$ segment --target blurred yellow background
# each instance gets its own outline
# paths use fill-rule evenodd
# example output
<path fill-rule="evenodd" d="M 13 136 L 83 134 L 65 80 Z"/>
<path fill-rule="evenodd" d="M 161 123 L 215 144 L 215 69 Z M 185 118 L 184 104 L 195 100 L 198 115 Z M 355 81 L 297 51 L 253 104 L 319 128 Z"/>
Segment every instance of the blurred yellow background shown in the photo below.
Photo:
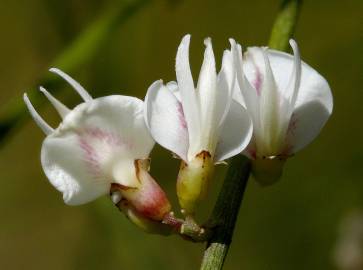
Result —
<path fill-rule="evenodd" d="M 363 3 L 359 0 L 335 1 L 322 0 L 318 1 L 306 0 L 303 5 L 295 36 L 300 48 L 302 59 L 318 70 L 330 83 L 334 98 L 334 112 L 321 134 L 314 142 L 287 162 L 282 180 L 270 187 L 261 188 L 253 179 L 249 182 L 225 269 L 278 270 L 335 269 L 335 253 L 340 223 L 350 212 L 363 208 L 363 139 L 362 20 Z M 204 245 L 187 242 L 176 236 L 164 237 L 145 234 L 132 225 L 112 204 L 108 198 L 102 198 L 93 203 L 76 207 L 66 206 L 58 192 L 49 184 L 40 167 L 39 155 L 43 134 L 29 118 L 25 125 L 16 129 L 0 148 L 0 269 L 119 269 L 135 270 L 140 269 L 198 269 Z M 203 38 L 211 36 L 219 65 L 223 49 L 229 48 L 228 37 L 235 37 L 243 46 L 267 44 L 270 30 L 280 2 L 276 0 L 232 1 L 156 1 L 148 3 L 120 25 L 94 57 L 71 74 L 94 96 L 113 94 L 134 95 L 143 99 L 147 88 L 153 81 L 161 78 L 167 81 L 175 79 L 174 63 L 177 47 L 184 33 L 192 34 L 191 61 L 194 78 L 197 78 L 204 50 Z M 131 1 L 112 1 L 80 0 L 70 1 L 42 0 L 20 1 L 0 0 L 0 107 L 15 98 L 20 98 L 23 92 L 33 87 L 46 72 L 55 57 L 108 7 L 119 5 L 127 6 Z M 165 150 L 157 146 L 152 153 L 152 174 L 168 192 L 176 210 L 175 181 L 179 163 Z M 201 208 L 200 221 L 207 216 L 214 203 L 216 192 L 222 181 L 226 166 L 220 165 L 210 197 Z M 64 90 L 55 95 L 71 107 L 81 101 L 70 87 L 63 83 Z M 38 110 L 54 128 L 60 119 L 50 105 Z"/>

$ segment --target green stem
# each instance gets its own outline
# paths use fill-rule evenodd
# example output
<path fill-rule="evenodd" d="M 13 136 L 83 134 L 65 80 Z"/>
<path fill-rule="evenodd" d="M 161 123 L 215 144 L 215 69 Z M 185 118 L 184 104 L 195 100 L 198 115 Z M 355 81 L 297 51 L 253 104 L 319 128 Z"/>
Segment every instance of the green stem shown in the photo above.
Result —
<path fill-rule="evenodd" d="M 68 73 L 70 73 L 78 69 L 93 57 L 108 40 L 119 26 L 144 6 L 152 0 L 135 0 L 130 2 L 126 5 L 122 5 L 120 2 L 112 6 L 103 13 L 98 20 L 93 23 L 70 44 L 50 65 L 50 67 L 57 67 Z M 5 139 L 14 128 L 22 123 L 27 116 L 27 111 L 21 96 L 7 103 L 1 108 L 0 117 L 0 147 Z M 60 87 L 57 87 L 62 80 L 57 76 L 50 76 L 48 71 L 41 80 L 37 82 L 35 87 L 27 92 L 34 106 L 39 106 L 44 104 L 45 99 L 40 97 L 39 91 L 36 88 L 41 85 L 47 88 L 51 88 L 56 91 Z"/>
<path fill-rule="evenodd" d="M 200 270 L 222 269 L 223 264 L 232 240 L 232 236 L 245 189 L 249 178 L 251 166 L 249 159 L 242 155 L 238 155 L 231 160 L 231 163 L 229 168 L 220 193 L 213 211 L 211 220 L 209 222 L 214 227 L 212 235 L 207 245 L 205 252 Z"/>
<path fill-rule="evenodd" d="M 247 158 L 242 156 L 237 156 L 232 159 L 229 169 L 217 201 L 210 219 L 211 223 L 215 225 L 210 239 L 205 250 L 200 270 L 218 270 L 222 269 L 229 247 L 231 243 L 234 229 L 244 192 L 250 172 L 251 165 Z M 280 11 L 276 18 L 271 34 L 269 43 L 269 47 L 275 49 L 285 51 L 288 47 L 288 42 L 294 31 L 298 17 L 302 0 L 283 0 Z"/>
<path fill-rule="evenodd" d="M 281 6 L 280 10 L 275 20 L 271 33 L 269 43 L 268 43 L 270 48 L 283 51 L 286 51 L 288 47 L 288 41 L 293 35 L 295 29 L 299 14 L 302 2 L 302 0 L 283 0 Z"/>

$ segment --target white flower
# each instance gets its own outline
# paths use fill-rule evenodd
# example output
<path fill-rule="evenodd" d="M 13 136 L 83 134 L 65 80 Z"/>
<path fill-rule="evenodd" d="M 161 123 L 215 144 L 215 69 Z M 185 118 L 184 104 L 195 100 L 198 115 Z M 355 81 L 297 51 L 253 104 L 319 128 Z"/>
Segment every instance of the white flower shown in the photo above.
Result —
<path fill-rule="evenodd" d="M 241 152 L 249 142 L 252 130 L 250 120 L 244 108 L 232 100 L 232 89 L 234 82 L 233 60 L 231 52 L 226 50 L 223 56 L 222 69 L 217 76 L 211 41 L 208 37 L 205 41 L 206 48 L 204 55 L 204 59 L 196 88 L 195 88 L 189 64 L 189 51 L 190 35 L 186 35 L 179 46 L 176 58 L 176 68 L 177 84 L 172 82 L 164 86 L 162 81 L 157 81 L 149 87 L 145 101 L 145 118 L 153 137 L 159 144 L 173 152 L 186 162 L 193 160 L 195 156 L 203 151 L 209 152 L 213 158 L 214 162 L 222 161 Z"/>
<path fill-rule="evenodd" d="M 193 176 L 188 175 L 189 180 L 187 185 L 196 185 L 192 188 L 185 188 L 193 193 L 192 201 L 199 197 L 207 177 L 202 175 L 215 164 L 240 153 L 249 143 L 252 133 L 252 124 L 244 107 L 232 100 L 232 92 L 235 76 L 232 54 L 228 49 L 224 52 L 221 71 L 217 75 L 211 41 L 208 37 L 205 41 L 206 48 L 197 86 L 195 87 L 189 64 L 189 51 L 190 35 L 186 35 L 182 40 L 176 56 L 176 71 L 177 83 L 171 82 L 165 86 L 161 81 L 157 81 L 149 87 L 145 100 L 145 119 L 153 137 L 159 144 L 173 152 L 182 159 L 188 170 L 194 169 Z M 179 200 L 182 195 L 188 193 L 187 191 L 180 192 L 180 184 L 178 190 Z M 187 181 L 180 180 L 180 174 L 178 183 Z M 181 201 L 182 208 L 187 208 Z"/>
<path fill-rule="evenodd" d="M 290 40 L 294 55 L 266 48 L 256 47 L 249 48 L 242 59 L 241 46 L 231 40 L 235 62 L 239 87 L 234 98 L 246 107 L 253 121 L 253 137 L 246 154 L 254 160 L 267 159 L 285 159 L 304 147 L 316 137 L 332 113 L 333 102 L 330 88 L 326 80 L 315 70 L 300 60 L 299 50 L 294 40 Z"/>
<path fill-rule="evenodd" d="M 117 95 L 93 99 L 84 88 L 66 74 L 56 68 L 50 70 L 59 75 L 72 85 L 85 101 L 71 110 L 61 103 L 43 88 L 41 90 L 59 113 L 63 120 L 56 129 L 51 128 L 34 109 L 25 93 L 24 100 L 34 120 L 47 136 L 43 143 L 41 153 L 41 161 L 44 172 L 53 186 L 63 194 L 63 198 L 66 204 L 75 205 L 86 203 L 104 195 L 109 194 L 112 186 L 112 191 L 117 191 L 112 197 L 116 205 L 122 199 L 128 201 L 138 213 L 152 219 L 161 219 L 164 214 L 170 210 L 170 205 L 164 193 L 148 173 L 148 156 L 154 145 L 154 141 L 150 135 L 143 119 L 143 101 L 133 97 Z"/>

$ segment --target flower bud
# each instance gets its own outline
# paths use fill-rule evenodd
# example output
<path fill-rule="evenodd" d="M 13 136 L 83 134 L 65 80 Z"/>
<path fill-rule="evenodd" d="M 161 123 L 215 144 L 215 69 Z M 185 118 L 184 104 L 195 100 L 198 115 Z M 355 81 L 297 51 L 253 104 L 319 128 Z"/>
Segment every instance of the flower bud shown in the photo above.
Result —
<path fill-rule="evenodd" d="M 138 183 L 136 187 L 126 187 L 122 185 L 118 184 L 113 184 L 111 190 L 119 190 L 121 196 L 127 200 L 135 209 L 141 216 L 157 221 L 161 221 L 165 215 L 170 212 L 171 206 L 169 202 L 165 193 L 148 172 L 149 162 L 148 158 L 143 160 L 135 160 L 134 164 Z"/>
<path fill-rule="evenodd" d="M 131 222 L 146 232 L 154 234 L 166 235 L 170 235 L 173 231 L 173 227 L 165 224 L 160 221 L 156 221 L 146 217 L 138 212 L 135 208 L 127 199 L 123 198 L 119 191 L 111 191 L 111 197 L 119 197 L 119 201 L 113 201 L 118 208 L 122 211 Z"/>
<path fill-rule="evenodd" d="M 180 205 L 186 214 L 193 214 L 195 210 L 198 201 L 205 197 L 209 180 L 213 176 L 214 166 L 213 161 L 210 154 L 206 151 L 202 151 L 193 159 L 189 163 L 181 162 L 181 164 L 177 182 L 177 193 Z"/>

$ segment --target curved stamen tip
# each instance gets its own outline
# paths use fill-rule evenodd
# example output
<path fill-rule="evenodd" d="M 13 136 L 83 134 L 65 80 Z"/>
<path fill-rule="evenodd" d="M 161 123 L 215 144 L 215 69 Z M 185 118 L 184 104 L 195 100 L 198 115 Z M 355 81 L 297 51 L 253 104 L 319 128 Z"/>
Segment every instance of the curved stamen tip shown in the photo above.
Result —
<path fill-rule="evenodd" d="M 298 47 L 296 41 L 293 39 L 289 39 L 289 43 L 292 48 L 295 48 L 293 47 L 297 48 Z"/>
<path fill-rule="evenodd" d="M 49 71 L 58 75 L 61 77 L 71 85 L 78 93 L 82 98 L 83 100 L 87 102 L 92 100 L 93 99 L 91 95 L 75 80 L 67 74 L 57 68 L 50 68 Z"/>
<path fill-rule="evenodd" d="M 62 103 L 50 94 L 44 87 L 40 86 L 39 89 L 40 92 L 42 92 L 54 107 L 62 118 L 64 118 L 70 111 L 71 110 Z"/>
<path fill-rule="evenodd" d="M 295 57 L 299 59 L 300 57 L 299 47 L 298 46 L 295 40 L 291 39 L 290 38 L 289 43 L 293 51 Z"/>
<path fill-rule="evenodd" d="M 301 61 L 299 49 L 297 44 L 294 39 L 290 39 L 289 42 L 294 54 L 294 67 L 292 73 L 290 77 L 290 81 L 288 85 L 289 88 L 290 86 L 293 90 L 290 100 L 290 102 L 292 107 L 295 103 L 297 97 L 301 79 Z"/>
<path fill-rule="evenodd" d="M 53 133 L 54 129 L 50 127 L 38 113 L 33 106 L 30 101 L 26 93 L 23 94 L 23 99 L 27 107 L 27 108 L 33 119 L 42 131 L 47 135 Z"/>

